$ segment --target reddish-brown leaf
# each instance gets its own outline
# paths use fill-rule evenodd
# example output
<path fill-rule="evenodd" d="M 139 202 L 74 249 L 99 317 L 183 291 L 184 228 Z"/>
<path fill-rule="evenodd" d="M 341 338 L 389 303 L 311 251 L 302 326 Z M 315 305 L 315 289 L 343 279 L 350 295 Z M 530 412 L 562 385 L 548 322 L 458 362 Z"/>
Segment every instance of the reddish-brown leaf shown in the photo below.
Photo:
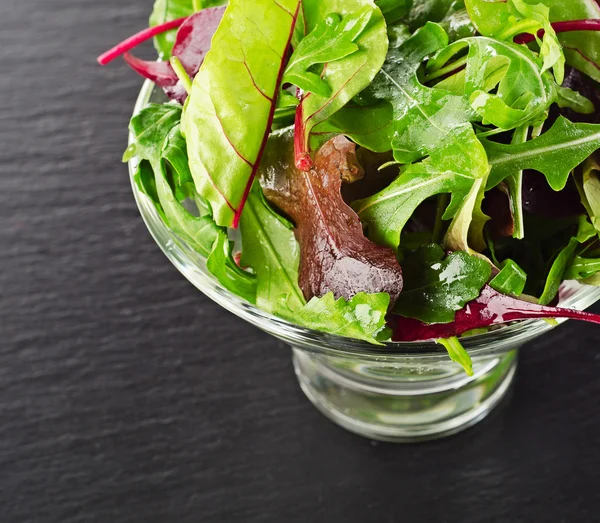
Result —
<path fill-rule="evenodd" d="M 268 199 L 276 205 L 293 220 L 296 226 L 295 233 L 301 248 L 300 276 L 299 283 L 307 300 L 333 292 L 336 298 L 343 297 L 349 300 L 359 292 L 373 293 L 382 292 L 390 293 L 392 305 L 402 290 L 403 282 L 401 269 L 392 250 L 372 243 L 364 235 L 362 225 L 357 215 L 341 198 L 342 180 L 351 182 L 361 178 L 364 172 L 356 157 L 356 145 L 342 136 L 334 137 L 320 149 L 316 156 L 313 169 L 302 171 L 295 166 L 293 142 L 289 135 L 272 144 L 263 163 L 261 183 Z"/>

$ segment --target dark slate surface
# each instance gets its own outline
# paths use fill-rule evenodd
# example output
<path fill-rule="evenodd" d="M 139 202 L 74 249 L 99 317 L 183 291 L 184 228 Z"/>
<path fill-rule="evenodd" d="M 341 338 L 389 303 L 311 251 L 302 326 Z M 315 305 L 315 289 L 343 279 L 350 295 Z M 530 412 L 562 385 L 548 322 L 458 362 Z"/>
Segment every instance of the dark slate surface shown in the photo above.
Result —
<path fill-rule="evenodd" d="M 1 523 L 104 522 L 118 523 L 257 522 L 563 522 L 598 521 L 597 494 L 600 447 L 598 401 L 600 394 L 600 329 L 573 323 L 529 347 L 523 354 L 518 383 L 510 405 L 473 430 L 445 441 L 411 446 L 378 445 L 344 432 L 319 415 L 302 395 L 294 381 L 289 350 L 205 299 L 172 268 L 152 241 L 138 216 L 120 157 L 126 138 L 126 124 L 141 81 L 119 64 L 101 70 L 94 62 L 96 54 L 145 25 L 151 1 L 5 0 L 0 1 L 0 219 L 0 519 Z"/>

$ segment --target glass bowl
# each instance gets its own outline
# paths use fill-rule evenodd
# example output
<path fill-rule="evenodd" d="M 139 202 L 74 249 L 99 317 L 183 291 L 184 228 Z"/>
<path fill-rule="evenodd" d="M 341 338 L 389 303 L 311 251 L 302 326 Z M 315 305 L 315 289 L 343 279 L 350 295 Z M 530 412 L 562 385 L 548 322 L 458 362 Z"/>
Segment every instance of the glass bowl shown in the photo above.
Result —
<path fill-rule="evenodd" d="M 474 376 L 469 377 L 459 365 L 451 361 L 445 349 L 433 342 L 391 343 L 378 346 L 297 326 L 263 311 L 223 288 L 206 269 L 205 259 L 179 238 L 164 224 L 150 200 L 140 191 L 133 179 L 137 166 L 137 158 L 128 162 L 133 191 L 141 214 L 150 232 L 164 253 L 183 275 L 201 291 L 224 308 L 291 346 L 296 375 L 302 389 L 311 402 L 332 421 L 353 432 L 372 439 L 397 442 L 410 442 L 444 437 L 460 431 L 483 419 L 507 395 L 515 374 L 518 350 L 527 342 L 551 330 L 553 326 L 542 320 L 531 320 L 508 325 L 488 333 L 464 338 L 462 343 L 473 359 Z M 563 286 L 561 306 L 583 310 L 600 299 L 600 289 L 568 282 Z M 150 82 L 145 82 L 134 109 L 134 115 L 151 102 L 163 103 L 167 98 Z"/>

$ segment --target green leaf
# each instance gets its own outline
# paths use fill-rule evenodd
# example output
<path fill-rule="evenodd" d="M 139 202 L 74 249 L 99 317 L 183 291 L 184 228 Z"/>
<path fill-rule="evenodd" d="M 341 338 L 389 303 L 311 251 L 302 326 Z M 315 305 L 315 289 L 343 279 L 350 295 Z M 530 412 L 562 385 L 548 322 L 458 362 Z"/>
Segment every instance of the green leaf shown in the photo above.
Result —
<path fill-rule="evenodd" d="M 597 279 L 600 274 L 600 258 L 587 258 L 580 256 L 575 256 L 571 264 L 565 273 L 564 277 L 568 280 L 575 280 L 594 285 L 600 285 L 600 280 Z"/>
<path fill-rule="evenodd" d="M 516 239 L 523 239 L 525 235 L 525 231 L 523 209 L 523 171 L 520 170 L 507 176 L 505 180 L 512 213 L 514 220 L 514 230 L 513 237 Z M 529 125 L 524 125 L 515 130 L 511 144 L 522 144 L 526 142 L 529 136 Z"/>
<path fill-rule="evenodd" d="M 251 302 L 255 301 L 256 285 L 254 277 L 237 266 L 231 255 L 231 248 L 226 230 L 217 226 L 210 215 L 194 216 L 182 204 L 177 195 L 179 190 L 183 195 L 192 181 L 187 162 L 186 142 L 180 134 L 179 125 L 182 110 L 178 105 L 168 104 L 163 105 L 151 104 L 132 118 L 130 129 L 136 140 L 136 151 L 141 162 L 136 178 L 139 187 L 153 202 L 163 220 L 171 230 L 191 247 L 207 259 L 207 267 L 225 288 L 237 294 Z"/>
<path fill-rule="evenodd" d="M 589 222 L 586 218 L 581 218 L 579 228 L 578 234 L 570 240 L 567 246 L 561 250 L 553 263 L 547 278 L 543 293 L 539 300 L 540 305 L 546 305 L 552 302 L 558 293 L 560 286 L 564 280 L 567 270 L 572 263 L 579 245 L 586 242 L 595 236 L 596 232 Z"/>
<path fill-rule="evenodd" d="M 342 25 L 346 24 L 346 20 L 353 20 L 355 15 L 366 16 L 367 8 L 370 13 L 368 25 L 354 42 L 358 46 L 359 50 L 341 59 L 323 65 L 322 78 L 330 88 L 331 96 L 323 96 L 313 93 L 304 96 L 301 105 L 301 115 L 296 132 L 301 135 L 301 151 L 310 152 L 310 139 L 315 126 L 326 120 L 347 104 L 356 95 L 369 85 L 383 64 L 388 48 L 388 41 L 385 21 L 380 10 L 372 0 L 304 0 L 303 5 L 307 30 L 311 31 L 333 12 L 343 17 Z"/>
<path fill-rule="evenodd" d="M 225 11 L 223 19 L 212 40 L 212 46 L 194 80 L 192 91 L 184 110 L 182 121 L 182 129 L 188 144 L 190 166 L 198 192 L 210 202 L 216 223 L 223 226 L 237 226 L 271 128 L 277 96 L 280 92 L 283 71 L 301 0 L 232 0 Z"/>
<path fill-rule="evenodd" d="M 430 196 L 443 193 L 452 193 L 451 202 L 443 218 L 450 219 L 456 215 L 463 201 L 472 190 L 477 180 L 486 178 L 489 170 L 485 151 L 476 137 L 470 124 L 466 124 L 456 129 L 454 134 L 433 151 L 430 157 L 421 162 L 407 166 L 399 177 L 386 188 L 373 196 L 353 203 L 354 208 L 369 231 L 369 237 L 377 243 L 396 249 L 399 245 L 402 229 L 419 205 Z"/>
<path fill-rule="evenodd" d="M 492 170 L 488 182 L 488 189 L 496 186 L 508 176 L 516 172 L 529 169 L 541 172 L 545 175 L 551 187 L 556 191 L 562 190 L 565 186 L 571 171 L 583 162 L 595 151 L 600 148 L 600 125 L 579 123 L 573 123 L 563 117 L 559 117 L 553 127 L 539 137 L 526 143 L 509 145 L 501 144 L 485 139 L 481 140 L 487 153 Z"/>
<path fill-rule="evenodd" d="M 410 28 L 414 31 L 426 24 L 428 21 L 435 22 L 441 22 L 452 10 L 452 6 L 456 3 L 455 0 L 413 0 L 411 3 L 411 8 L 407 17 Z"/>
<path fill-rule="evenodd" d="M 491 275 L 490 264 L 481 259 L 463 252 L 454 252 L 446 258 L 443 249 L 436 243 L 421 248 L 405 259 L 402 265 L 405 285 L 393 310 L 403 316 L 417 319 L 426 323 L 450 323 L 454 320 L 456 311 L 460 310 L 469 302 L 477 298 Z"/>
<path fill-rule="evenodd" d="M 271 313 L 287 316 L 300 310 L 306 302 L 298 284 L 298 271 L 300 256 L 299 246 L 288 223 L 275 213 L 265 200 L 260 186 L 256 182 L 250 194 L 241 219 L 240 226 L 242 237 L 242 254 L 241 263 L 252 268 L 257 276 L 256 304 L 262 309 Z"/>
<path fill-rule="evenodd" d="M 311 92 L 323 97 L 330 97 L 332 93 L 330 85 L 320 75 L 309 70 L 315 66 L 342 59 L 358 51 L 359 47 L 355 42 L 365 29 L 373 12 L 369 5 L 353 14 L 346 17 L 343 22 L 341 16 L 336 14 L 330 14 L 321 22 L 302 40 L 290 59 L 284 75 L 283 82 L 295 85 L 306 92 Z"/>
<path fill-rule="evenodd" d="M 320 298 L 313 298 L 302 310 L 287 319 L 300 325 L 329 333 L 365 341 L 379 345 L 378 336 L 385 328 L 387 311 L 390 301 L 390 296 L 386 293 L 371 294 L 359 293 L 350 300 L 342 298 L 336 300 L 332 292 Z"/>
<path fill-rule="evenodd" d="M 470 356 L 464 348 L 458 338 L 454 337 L 453 338 L 436 340 L 437 343 L 443 345 L 447 350 L 451 360 L 457 363 L 463 367 L 468 376 L 474 376 L 472 360 Z"/>
<path fill-rule="evenodd" d="M 490 282 L 490 286 L 497 291 L 503 294 L 511 294 L 518 297 L 523 293 L 527 279 L 527 275 L 517 263 L 509 259 L 504 262 L 502 269 Z"/>
<path fill-rule="evenodd" d="M 586 74 L 600 83 L 600 33 L 591 31 L 564 32 L 557 36 L 564 47 L 564 51 L 568 64 Z M 600 19 L 600 6 L 596 0 L 542 0 L 550 9 L 550 18 L 552 22 L 575 20 Z"/>

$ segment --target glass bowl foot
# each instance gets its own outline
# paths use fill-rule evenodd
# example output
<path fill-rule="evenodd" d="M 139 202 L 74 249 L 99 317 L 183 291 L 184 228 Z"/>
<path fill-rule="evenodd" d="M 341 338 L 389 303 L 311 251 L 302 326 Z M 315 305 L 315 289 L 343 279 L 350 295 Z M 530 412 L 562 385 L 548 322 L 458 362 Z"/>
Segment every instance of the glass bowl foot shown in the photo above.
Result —
<path fill-rule="evenodd" d="M 418 367 L 383 361 L 357 361 L 310 354 L 294 348 L 294 366 L 301 388 L 312 403 L 327 417 L 347 430 L 373 440 L 405 443 L 436 439 L 452 435 L 473 425 L 487 416 L 508 392 L 513 381 L 517 364 L 517 355 L 516 351 L 474 362 L 474 376 L 468 377 L 461 368 L 450 362 L 432 366 Z"/>

